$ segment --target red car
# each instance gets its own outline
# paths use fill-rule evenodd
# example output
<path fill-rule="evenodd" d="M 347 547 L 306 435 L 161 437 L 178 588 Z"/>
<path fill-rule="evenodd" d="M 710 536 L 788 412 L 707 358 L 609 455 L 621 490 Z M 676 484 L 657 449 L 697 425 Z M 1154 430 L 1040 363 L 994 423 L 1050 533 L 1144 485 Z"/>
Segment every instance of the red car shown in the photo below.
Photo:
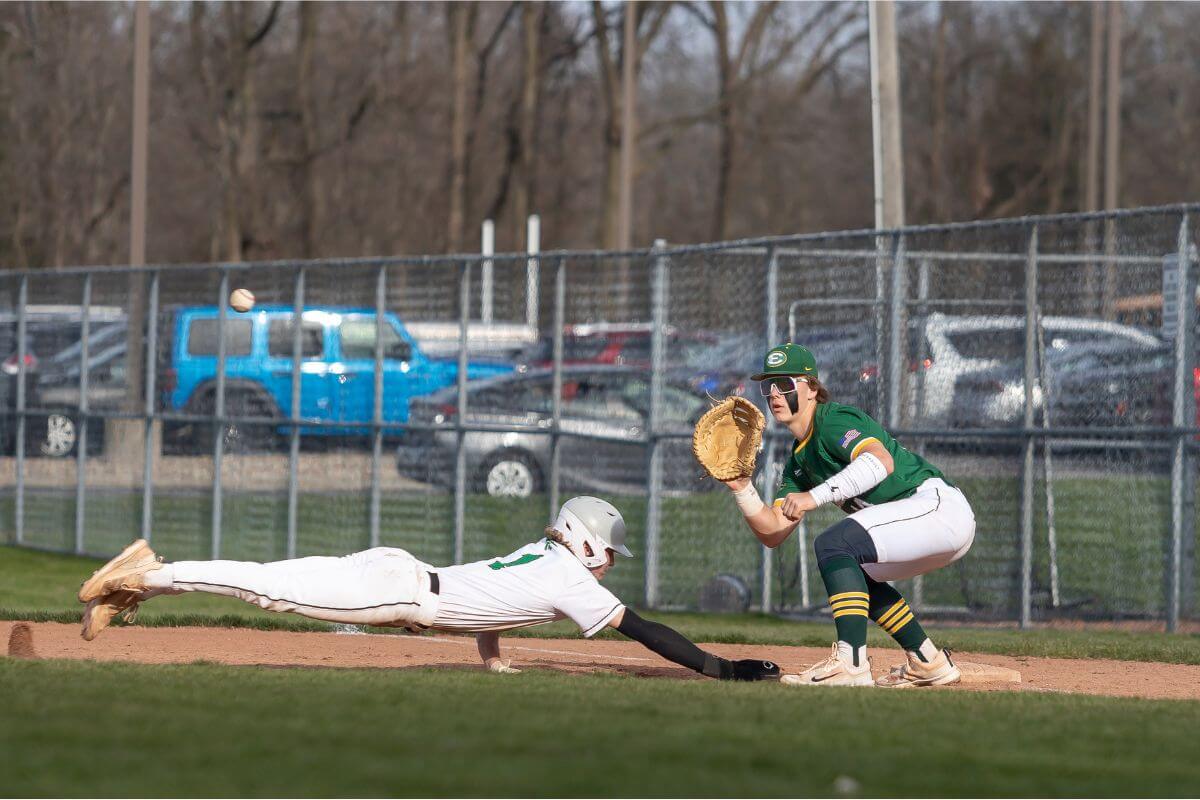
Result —
<path fill-rule="evenodd" d="M 596 323 L 565 326 L 563 338 L 563 366 L 601 364 L 649 368 L 651 364 L 652 327 L 650 323 Z M 708 350 L 720 341 L 716 334 L 697 331 L 685 332 L 667 326 L 667 349 L 673 361 L 680 365 L 689 363 L 695 354 Z M 526 368 L 550 367 L 553 363 L 553 337 L 544 336 L 517 359 Z"/>

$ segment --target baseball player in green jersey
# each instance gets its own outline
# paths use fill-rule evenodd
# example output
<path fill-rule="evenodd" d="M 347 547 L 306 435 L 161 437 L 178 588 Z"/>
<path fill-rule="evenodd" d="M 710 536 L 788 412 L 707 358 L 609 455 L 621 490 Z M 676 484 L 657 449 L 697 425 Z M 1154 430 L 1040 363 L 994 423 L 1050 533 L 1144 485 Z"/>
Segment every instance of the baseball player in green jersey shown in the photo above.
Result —
<path fill-rule="evenodd" d="M 782 676 L 785 684 L 907 687 L 956 683 L 961 676 L 948 651 L 935 648 L 901 594 L 887 582 L 932 572 L 961 558 L 971 546 L 975 531 L 974 513 L 962 492 L 928 461 L 903 447 L 869 415 L 855 407 L 830 401 L 828 392 L 819 380 L 814 356 L 806 348 L 789 342 L 769 350 L 761 373 L 754 375 L 776 421 L 789 429 L 796 438 L 771 507 L 765 504 L 747 477 L 726 482 L 755 536 L 768 547 L 777 547 L 794 531 L 806 513 L 829 503 L 839 506 L 849 515 L 816 537 L 813 548 L 829 599 L 838 636 L 830 657 L 799 674 Z M 867 618 L 875 621 L 905 649 L 907 661 L 875 682 L 866 653 Z"/>

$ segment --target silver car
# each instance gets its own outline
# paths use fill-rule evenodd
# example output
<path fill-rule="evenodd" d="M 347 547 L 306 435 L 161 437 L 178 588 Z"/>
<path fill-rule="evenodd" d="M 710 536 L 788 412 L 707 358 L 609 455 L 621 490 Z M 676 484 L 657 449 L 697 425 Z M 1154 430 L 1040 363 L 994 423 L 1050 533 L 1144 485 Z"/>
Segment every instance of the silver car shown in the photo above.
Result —
<path fill-rule="evenodd" d="M 651 373 L 641 369 L 621 367 L 564 368 L 561 400 L 560 487 L 565 491 L 645 493 L 647 483 L 647 419 L 650 407 Z M 468 384 L 466 426 L 473 428 L 464 435 L 468 488 L 494 496 L 525 497 L 545 490 L 550 475 L 553 379 L 552 370 L 538 370 Z M 403 476 L 441 486 L 453 486 L 455 480 L 457 393 L 453 387 L 412 402 L 409 423 L 413 428 L 404 433 L 397 451 L 397 466 Z M 672 492 L 707 491 L 716 483 L 705 476 L 691 453 L 691 431 L 696 421 L 711 405 L 706 395 L 677 380 L 666 380 L 663 387 L 659 431 L 670 435 L 661 441 L 664 489 Z"/>
<path fill-rule="evenodd" d="M 951 316 L 935 313 L 925 318 L 923 326 L 918 320 L 911 323 L 913 333 L 924 332 L 923 351 L 908 353 L 913 360 L 917 379 L 908 382 L 908 418 L 924 425 L 943 425 L 951 422 L 958 387 L 966 385 L 965 379 L 1016 363 L 1021 363 L 1025 350 L 1025 318 L 1014 316 Z M 1108 321 L 1077 317 L 1046 316 L 1042 319 L 1044 344 L 1049 358 L 1067 349 L 1084 345 L 1109 347 L 1113 349 L 1136 348 L 1153 348 L 1161 344 L 1159 339 L 1136 328 Z"/>

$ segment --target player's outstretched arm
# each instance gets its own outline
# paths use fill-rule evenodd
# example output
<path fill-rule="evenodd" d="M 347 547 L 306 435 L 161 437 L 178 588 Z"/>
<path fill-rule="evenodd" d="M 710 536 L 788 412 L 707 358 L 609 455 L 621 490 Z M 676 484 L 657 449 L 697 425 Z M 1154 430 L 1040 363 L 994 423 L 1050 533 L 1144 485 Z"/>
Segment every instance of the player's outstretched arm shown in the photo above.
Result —
<path fill-rule="evenodd" d="M 803 511 L 790 517 L 785 514 L 783 508 L 764 503 L 749 478 L 740 478 L 723 482 L 733 493 L 738 506 L 752 531 L 762 544 L 771 548 L 777 547 L 787 539 L 796 528 L 803 517 Z"/>
<path fill-rule="evenodd" d="M 623 608 L 608 625 L 626 636 L 642 644 L 662 657 L 707 676 L 723 680 L 735 680 L 750 681 L 779 679 L 780 669 L 772 662 L 752 659 L 731 661 L 702 650 L 684 636 L 668 626 L 642 618 L 629 608 Z"/>
<path fill-rule="evenodd" d="M 477 633 L 476 638 L 477 648 L 484 664 L 489 671 L 500 674 L 518 674 L 521 670 L 511 666 L 511 662 L 501 658 L 499 643 L 499 633 L 494 631 Z"/>

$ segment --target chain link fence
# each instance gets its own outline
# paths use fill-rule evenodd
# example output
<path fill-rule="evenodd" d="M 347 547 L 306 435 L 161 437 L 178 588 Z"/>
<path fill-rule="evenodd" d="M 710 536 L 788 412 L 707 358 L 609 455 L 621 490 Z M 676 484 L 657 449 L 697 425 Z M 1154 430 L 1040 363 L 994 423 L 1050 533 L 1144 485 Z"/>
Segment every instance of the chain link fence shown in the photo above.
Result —
<path fill-rule="evenodd" d="M 748 379 L 769 346 L 788 339 L 811 347 L 834 400 L 861 406 L 963 488 L 978 516 L 975 545 L 961 562 L 902 586 L 916 607 L 979 620 L 1151 619 L 1172 629 L 1198 613 L 1195 576 L 1197 396 L 1195 325 L 1198 205 L 874 231 L 843 232 L 636 251 L 93 268 L 1 272 L 0 528 L 7 543 L 64 552 L 111 554 L 140 533 L 170 558 L 270 559 L 400 546 L 437 565 L 496 556 L 539 536 L 563 498 L 583 492 L 607 498 L 624 512 L 636 560 L 608 578 L 618 595 L 654 608 L 748 608 L 819 614 L 824 604 L 810 541 L 841 512 L 815 512 L 789 541 L 772 552 L 759 546 L 722 488 L 703 476 L 690 451 L 691 426 L 712 398 L 740 392 L 761 401 Z M 771 423 L 760 460 L 759 488 L 771 494 L 791 438 Z M 259 304 L 247 314 L 227 306 L 231 289 L 253 290 Z"/>

